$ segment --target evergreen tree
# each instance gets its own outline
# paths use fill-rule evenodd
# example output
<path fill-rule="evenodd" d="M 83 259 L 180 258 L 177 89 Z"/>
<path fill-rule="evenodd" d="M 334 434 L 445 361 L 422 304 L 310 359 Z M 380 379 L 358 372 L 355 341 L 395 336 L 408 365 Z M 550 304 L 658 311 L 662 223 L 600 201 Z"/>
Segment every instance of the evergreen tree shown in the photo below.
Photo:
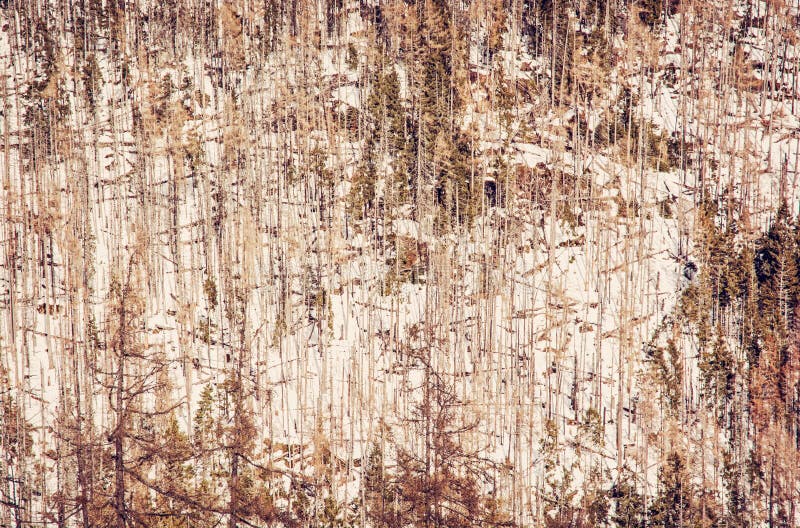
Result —
<path fill-rule="evenodd" d="M 755 271 L 759 289 L 759 311 L 765 323 L 775 331 L 785 333 L 797 303 L 796 292 L 798 291 L 797 282 L 796 254 L 793 234 L 787 203 L 783 201 L 769 230 L 756 244 Z"/>
<path fill-rule="evenodd" d="M 7 388 L 0 396 L 0 473 L 2 480 L 0 487 L 0 513 L 0 519 L 5 525 L 19 528 L 29 524 L 32 519 L 32 486 L 29 459 L 32 454 L 33 441 L 31 435 L 32 428 L 22 413 L 18 404 L 8 393 Z M 5 372 L 0 366 L 0 379 L 6 380 Z"/>
<path fill-rule="evenodd" d="M 370 451 L 366 464 L 362 484 L 365 512 L 370 525 L 376 528 L 387 528 L 400 525 L 401 519 L 401 512 L 398 507 L 399 499 L 397 485 L 387 473 L 384 466 L 383 452 L 379 445 L 375 444 Z"/>
<path fill-rule="evenodd" d="M 649 507 L 648 527 L 659 528 L 680 528 L 692 526 L 696 526 L 699 520 L 697 511 L 695 507 L 695 493 L 682 455 L 675 451 L 671 451 L 659 472 L 659 481 L 658 492 Z"/>
<path fill-rule="evenodd" d="M 635 484 L 635 477 L 631 472 L 627 471 L 618 480 L 611 489 L 610 494 L 614 508 L 611 517 L 611 521 L 616 528 L 643 528 L 646 526 L 647 510 L 647 504 L 645 499 L 638 491 Z"/>

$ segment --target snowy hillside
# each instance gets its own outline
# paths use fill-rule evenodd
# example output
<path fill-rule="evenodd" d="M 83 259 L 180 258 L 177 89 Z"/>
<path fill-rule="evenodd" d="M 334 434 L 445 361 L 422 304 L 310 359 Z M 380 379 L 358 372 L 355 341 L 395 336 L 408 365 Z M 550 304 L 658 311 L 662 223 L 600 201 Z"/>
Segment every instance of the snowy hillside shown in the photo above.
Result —
<path fill-rule="evenodd" d="M 406 526 L 617 526 L 800 526 L 800 229 L 798 225 L 800 142 L 800 7 L 797 2 L 671 1 L 469 2 L 214 0 L 0 0 L 0 164 L 3 212 L 0 268 L 0 526 Z"/>

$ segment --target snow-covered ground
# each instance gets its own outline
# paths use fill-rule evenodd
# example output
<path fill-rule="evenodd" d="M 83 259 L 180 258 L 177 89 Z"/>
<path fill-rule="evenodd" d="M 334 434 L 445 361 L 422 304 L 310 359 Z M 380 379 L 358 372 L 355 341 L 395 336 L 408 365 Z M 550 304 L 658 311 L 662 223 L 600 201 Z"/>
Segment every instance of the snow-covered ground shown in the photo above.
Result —
<path fill-rule="evenodd" d="M 91 113 L 73 76 L 65 74 L 58 82 L 73 113 L 53 130 L 67 138 L 54 157 L 35 167 L 21 158 L 22 93 L 34 70 L 23 47 L 10 45 L 10 30 L 0 33 L 0 71 L 6 72 L 1 157 L 5 217 L 0 248 L 0 361 L 7 384 L 33 425 L 36 454 L 54 448 L 53 429 L 72 401 L 68 388 L 80 384 L 98 431 L 113 429 L 113 409 L 105 387 L 116 360 L 108 343 L 115 329 L 112 286 L 119 283 L 144 302 L 135 337 L 144 355 L 169 359 L 168 371 L 145 401 L 153 407 L 177 404 L 175 415 L 189 434 L 203 387 L 220 386 L 235 368 L 243 372 L 262 453 L 280 465 L 290 455 L 271 446 L 299 446 L 309 458 L 320 430 L 348 469 L 340 493 L 354 499 L 365 454 L 382 436 L 382 423 L 402 442 L 414 443 L 408 422 L 423 372 L 412 360 L 412 350 L 428 349 L 432 367 L 449 378 L 467 415 L 479 419 L 466 441 L 483 448 L 487 457 L 515 468 L 500 485 L 521 522 L 535 521 L 545 474 L 541 450 L 545 421 L 556 422 L 563 465 L 574 464 L 575 487 L 594 463 L 614 478 L 620 463 L 645 470 L 644 488 L 654 485 L 661 449 L 653 443 L 662 421 L 637 417 L 637 405 L 658 407 L 643 349 L 673 310 L 690 279 L 683 272 L 693 257 L 693 223 L 703 175 L 625 163 L 608 152 L 567 149 L 553 129 L 570 127 L 569 115 L 542 114 L 535 105 L 521 105 L 514 116 L 516 131 L 523 123 L 540 135 L 536 141 L 502 130 L 497 112 L 482 105 L 478 86 L 463 122 L 480 130 L 480 152 L 504 151 L 512 167 L 568 175 L 575 188 L 558 188 L 556 204 L 538 204 L 515 192 L 502 207 L 485 207 L 470 229 L 444 238 L 435 235 L 430 224 L 402 211 L 387 226 L 374 227 L 349 215 L 345 199 L 363 144 L 320 120 L 322 98 L 330 108 L 360 108 L 367 98 L 362 76 L 346 64 L 345 45 L 308 62 L 304 46 L 275 53 L 262 70 L 243 73 L 234 100 L 221 89 L 203 51 L 172 64 L 154 64 L 130 54 L 126 81 L 108 55 L 97 54 L 102 89 Z M 665 67 L 684 68 L 698 60 L 682 43 L 680 14 L 666 24 L 658 70 L 640 77 L 639 63 L 619 63 L 612 76 L 637 91 L 640 116 L 665 135 L 684 136 L 718 173 L 716 194 L 729 185 L 753 208 L 755 228 L 766 226 L 782 188 L 793 207 L 798 204 L 799 113 L 792 102 L 752 93 L 713 93 L 712 78 L 686 76 L 697 86 L 682 86 L 664 80 Z M 426 269 L 415 281 L 398 269 L 398 251 L 412 251 Z M 602 445 L 588 445 L 582 435 L 591 409 L 601 417 Z M 532 60 L 519 50 L 503 57 L 510 78 L 525 78 L 521 64 Z M 307 168 L 318 159 L 334 178 L 332 204 L 322 197 L 327 185 Z M 358 50 L 368 45 L 356 10 L 347 26 Z M 763 60 L 765 36 L 754 33 L 745 52 L 751 61 Z M 686 356 L 687 385 L 697 385 L 697 357 Z M 75 65 L 74 50 L 65 44 L 59 56 L 65 73 Z M 134 132 L 135 120 L 150 128 L 147 142 Z M 709 43 L 709 55 L 727 53 L 721 40 Z M 169 73 L 173 93 L 162 95 L 159 83 Z M 398 65 L 404 95 L 407 73 Z M 481 177 L 491 178 L 487 159 Z M 209 284 L 218 296 L 210 303 Z M 53 460 L 40 460 L 54 472 Z"/>

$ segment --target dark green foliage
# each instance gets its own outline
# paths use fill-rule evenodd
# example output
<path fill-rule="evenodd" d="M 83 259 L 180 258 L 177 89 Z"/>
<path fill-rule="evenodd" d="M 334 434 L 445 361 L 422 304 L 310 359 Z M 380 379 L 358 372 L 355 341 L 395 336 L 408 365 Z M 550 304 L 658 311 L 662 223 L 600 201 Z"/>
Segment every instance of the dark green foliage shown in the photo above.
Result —
<path fill-rule="evenodd" d="M 548 94 L 555 105 L 560 105 L 571 99 L 571 93 L 573 81 L 573 70 L 572 66 L 573 56 L 572 50 L 575 44 L 576 34 L 574 27 L 569 23 L 570 16 L 575 14 L 574 6 L 566 2 L 559 2 L 551 0 L 537 0 L 525 5 L 526 9 L 523 14 L 526 25 L 526 32 L 531 39 L 534 53 L 545 57 L 548 62 L 547 66 L 549 79 L 548 88 Z"/>
<path fill-rule="evenodd" d="M 386 473 L 384 466 L 383 452 L 379 445 L 373 445 L 367 460 L 362 484 L 365 510 L 367 518 L 375 528 L 387 528 L 397 526 L 400 521 L 401 512 L 398 507 L 398 490 L 396 485 Z"/>
<path fill-rule="evenodd" d="M 699 366 L 706 396 L 711 403 L 717 408 L 720 421 L 724 419 L 724 411 L 734 394 L 737 368 L 736 361 L 728 345 L 723 338 L 724 334 L 722 328 L 716 328 L 716 338 L 712 346 L 704 349 L 701 353 Z"/>
<path fill-rule="evenodd" d="M 369 119 L 369 131 L 366 137 L 360 165 L 354 177 L 348 201 L 349 212 L 359 219 L 365 216 L 368 209 L 372 207 L 375 194 L 375 185 L 378 178 L 377 169 L 384 152 L 392 159 L 396 173 L 387 183 L 387 194 L 401 203 L 405 202 L 409 196 L 408 180 L 402 156 L 397 155 L 406 148 L 405 129 L 405 111 L 402 105 L 399 82 L 396 72 L 393 67 L 386 73 L 378 73 L 373 76 L 366 106 Z"/>
<path fill-rule="evenodd" d="M 737 247 L 737 234 L 735 222 L 722 221 L 717 201 L 705 200 L 699 204 L 696 219 L 699 263 L 700 268 L 690 285 L 684 290 L 680 305 L 680 313 L 685 324 L 692 328 L 698 338 L 699 365 L 706 402 L 715 410 L 719 420 L 724 420 L 728 414 L 729 403 L 734 395 L 736 376 L 739 369 L 731 346 L 725 336 L 725 323 L 731 319 L 731 310 L 742 305 L 743 295 L 748 289 L 749 278 L 746 252 Z"/>
<path fill-rule="evenodd" d="M 673 211 L 672 206 L 676 200 L 674 197 L 668 197 L 659 201 L 657 205 L 659 214 L 665 219 L 673 219 Z"/>
<path fill-rule="evenodd" d="M 30 52 L 34 61 L 33 70 L 34 76 L 24 91 L 22 108 L 24 129 L 23 133 L 22 158 L 32 164 L 40 163 L 43 159 L 55 156 L 58 150 L 57 143 L 65 140 L 56 133 L 62 129 L 65 118 L 69 113 L 69 100 L 62 89 L 59 71 L 59 50 L 55 32 L 51 26 L 53 20 L 30 13 L 20 18 L 20 31 L 23 44 Z"/>
<path fill-rule="evenodd" d="M 332 36 L 339 32 L 340 28 L 340 19 L 342 12 L 343 4 L 343 0 L 325 0 L 325 7 L 326 27 L 328 36 Z"/>
<path fill-rule="evenodd" d="M 621 148 L 623 153 L 629 154 L 632 159 L 641 159 L 646 166 L 664 172 L 668 172 L 680 167 L 680 158 L 675 151 L 675 141 L 672 137 L 657 129 L 651 122 L 641 119 L 637 111 L 639 104 L 638 97 L 628 88 L 624 88 L 613 108 L 607 112 L 603 119 L 595 128 L 593 134 L 593 140 L 595 144 L 602 147 L 615 145 Z"/>
<path fill-rule="evenodd" d="M 214 311 L 218 303 L 218 295 L 216 283 L 212 277 L 208 277 L 205 281 L 203 285 L 205 294 L 209 307 L 209 311 Z"/>
<path fill-rule="evenodd" d="M 97 61 L 93 54 L 87 57 L 82 70 L 82 77 L 85 94 L 91 108 L 95 107 L 97 92 L 103 82 L 102 73 L 99 68 Z"/>
<path fill-rule="evenodd" d="M 733 458 L 730 451 L 726 450 L 723 455 L 723 478 L 727 493 L 727 501 L 723 521 L 729 526 L 733 528 L 744 528 L 749 526 L 747 515 L 747 492 L 744 479 L 745 471 L 741 464 L 734 463 Z"/>
<path fill-rule="evenodd" d="M 626 472 L 611 489 L 610 495 L 614 505 L 614 510 L 610 520 L 616 528 L 644 528 L 647 511 L 647 506 L 645 498 L 636 489 L 634 477 L 630 472 Z"/>
<path fill-rule="evenodd" d="M 457 81 L 459 53 L 464 53 L 454 46 L 463 39 L 453 39 L 452 31 L 461 32 L 464 28 L 451 27 L 452 13 L 450 4 L 444 0 L 432 0 L 421 4 L 420 23 L 418 30 L 418 55 L 415 59 L 419 70 L 419 84 L 417 88 L 424 137 L 423 142 L 428 146 L 442 132 L 453 132 L 461 102 Z"/>
<path fill-rule="evenodd" d="M 597 468 L 593 468 L 589 473 L 585 487 L 581 504 L 582 510 L 583 524 L 590 527 L 598 527 L 607 526 L 609 522 L 609 514 L 611 505 L 610 496 L 610 491 L 605 488 L 606 476 Z"/>
<path fill-rule="evenodd" d="M 586 472 L 581 495 L 573 482 L 574 475 L 580 467 L 574 462 L 568 465 L 562 462 L 559 456 L 560 446 L 558 436 L 558 426 L 554 420 L 546 420 L 544 426 L 544 434 L 541 440 L 541 451 L 545 472 L 544 515 L 544 525 L 549 528 L 596 527 L 608 525 L 610 506 L 610 494 L 605 483 L 605 476 L 599 466 L 590 467 Z M 602 444 L 602 425 L 599 421 L 599 415 L 592 410 L 586 413 L 585 422 L 579 426 L 579 436 L 587 445 L 596 448 Z"/>
<path fill-rule="evenodd" d="M 458 122 L 462 109 L 462 100 L 460 90 L 464 76 L 465 50 L 458 43 L 463 42 L 463 28 L 451 25 L 453 7 L 443 0 L 436 0 L 422 5 L 418 30 L 417 83 L 414 105 L 417 111 L 412 127 L 417 130 L 416 144 L 418 165 L 412 180 L 414 187 L 433 183 L 439 217 L 438 224 L 440 228 L 450 229 L 469 224 L 474 213 L 474 201 L 483 187 L 477 189 L 470 177 L 469 162 L 470 147 L 468 139 L 458 129 Z M 423 177 L 422 181 L 416 181 L 417 175 Z"/>
<path fill-rule="evenodd" d="M 669 136 L 666 140 L 667 153 L 668 167 L 683 168 L 686 166 L 686 148 L 681 141 L 673 136 Z"/>
<path fill-rule="evenodd" d="M 698 227 L 698 236 L 702 249 L 702 259 L 701 266 L 707 270 L 710 283 L 711 295 L 716 301 L 719 310 L 725 310 L 744 295 L 749 286 L 750 279 L 748 262 L 753 260 L 744 249 L 740 249 L 737 240 L 738 230 L 736 222 L 728 218 L 722 218 L 723 208 L 715 201 L 706 198 L 699 204 Z"/>
<path fill-rule="evenodd" d="M 665 465 L 659 471 L 659 483 L 658 492 L 649 508 L 648 528 L 675 528 L 689 526 L 694 526 L 698 518 L 695 508 L 695 496 L 683 457 L 678 452 L 673 452 L 668 455 Z"/>
<path fill-rule="evenodd" d="M 353 215 L 356 219 L 361 219 L 367 216 L 368 210 L 372 208 L 375 196 L 375 186 L 377 179 L 377 174 L 375 162 L 376 153 L 376 146 L 372 135 L 366 139 L 361 165 L 354 175 L 348 198 L 348 212 Z"/>
<path fill-rule="evenodd" d="M 683 396 L 683 362 L 682 353 L 677 347 L 675 343 L 672 339 L 668 339 L 666 348 L 660 346 L 656 347 L 651 346 L 647 348 L 647 353 L 653 361 L 661 395 L 670 413 L 675 415 L 679 412 Z"/>
<path fill-rule="evenodd" d="M 57 33 L 51 25 L 55 22 L 50 18 L 39 14 L 30 13 L 20 10 L 20 35 L 23 45 L 30 52 L 35 64 L 35 78 L 31 81 L 29 89 L 31 93 L 41 93 L 46 87 L 55 71 L 59 48 L 56 39 Z M 32 3 L 30 8 L 34 8 Z"/>
<path fill-rule="evenodd" d="M 545 504 L 544 523 L 546 528 L 569 528 L 581 524 L 582 509 L 574 504 L 577 492 L 572 485 L 572 468 L 561 466 L 561 474 L 551 476 L 548 480 L 547 485 L 550 496 L 546 498 Z"/>
<path fill-rule="evenodd" d="M 330 224 L 334 197 L 334 190 L 336 183 L 335 173 L 327 167 L 327 152 L 318 145 L 309 153 L 308 172 L 315 184 L 314 188 L 316 201 L 319 208 L 320 216 L 323 221 Z"/>
<path fill-rule="evenodd" d="M 433 191 L 437 226 L 442 232 L 470 225 L 482 193 L 482 182 L 475 183 L 470 164 L 472 148 L 469 138 L 458 129 L 463 104 L 460 92 L 466 75 L 463 27 L 452 24 L 458 15 L 447 1 L 440 0 L 415 4 L 416 16 L 407 36 L 413 50 L 405 50 L 409 68 L 409 100 L 401 100 L 399 79 L 394 66 L 384 65 L 372 76 L 366 106 L 368 114 L 369 130 L 364 148 L 361 166 L 355 178 L 350 199 L 350 211 L 357 217 L 363 217 L 374 196 L 374 182 L 382 176 L 377 170 L 385 161 L 391 165 L 391 176 L 386 179 L 385 202 L 395 209 L 397 205 L 410 204 L 416 209 L 419 205 L 418 194 Z"/>
<path fill-rule="evenodd" d="M 390 68 L 386 73 L 379 73 L 375 75 L 367 102 L 367 108 L 371 117 L 374 132 L 378 140 L 390 155 L 395 155 L 406 147 L 406 112 L 400 94 L 400 81 L 394 68 Z"/>
<path fill-rule="evenodd" d="M 477 211 L 478 201 L 484 188 L 481 181 L 479 186 L 473 179 L 470 164 L 470 147 L 468 138 L 463 134 L 456 134 L 449 141 L 445 140 L 444 153 L 435 189 L 436 197 L 436 202 L 439 207 L 439 226 L 443 227 L 449 224 L 453 226 L 465 225 L 469 226 Z"/>
<path fill-rule="evenodd" d="M 23 119 L 26 129 L 24 133 L 26 142 L 23 146 L 23 158 L 33 163 L 44 157 L 49 157 L 56 154 L 56 146 L 57 136 L 54 132 L 57 124 L 62 119 L 65 108 L 52 98 L 41 97 L 37 95 L 32 98 L 23 115 Z"/>
<path fill-rule="evenodd" d="M 390 68 L 387 72 L 376 74 L 372 82 L 371 88 L 367 102 L 367 108 L 371 117 L 372 125 L 379 142 L 383 143 L 390 155 L 401 151 L 405 143 L 405 112 L 400 95 L 400 84 L 395 68 Z"/>
<path fill-rule="evenodd" d="M 732 305 L 736 300 L 741 298 L 747 290 L 750 282 L 746 255 L 736 249 L 735 232 L 732 228 L 724 231 L 716 230 L 709 238 L 709 269 L 711 280 L 712 293 L 718 300 L 719 309 L 723 310 Z"/>
<path fill-rule="evenodd" d="M 604 445 L 604 437 L 605 433 L 602 418 L 597 410 L 590 408 L 585 413 L 583 419 L 579 424 L 579 431 L 583 439 L 591 446 L 595 448 L 602 448 Z"/>
<path fill-rule="evenodd" d="M 631 7 L 638 12 L 638 16 L 640 20 L 652 29 L 664 22 L 663 11 L 663 0 L 640 0 Z"/>
<path fill-rule="evenodd" d="M 252 32 L 248 31 L 250 38 L 259 43 L 253 49 L 262 50 L 266 56 L 276 50 L 280 42 L 281 32 L 287 19 L 286 14 L 287 7 L 286 2 L 279 0 L 265 0 L 262 2 L 263 8 L 263 19 L 254 27 Z M 198 38 L 196 33 L 194 38 Z"/>
<path fill-rule="evenodd" d="M 358 53 L 354 45 L 351 42 L 348 46 L 347 51 L 346 63 L 351 70 L 355 70 L 358 66 L 359 62 Z"/>
<path fill-rule="evenodd" d="M 33 444 L 31 433 L 33 429 L 22 414 L 15 400 L 7 394 L 2 394 L 0 398 L 0 446 L 2 450 L 4 462 L 14 462 L 31 455 Z M 0 369 L 0 375 L 5 373 Z"/>
<path fill-rule="evenodd" d="M 544 424 L 544 434 L 541 440 L 541 450 L 544 461 L 544 467 L 546 474 L 552 474 L 559 463 L 558 452 L 558 428 L 556 423 L 551 419 L 547 419 Z"/>
<path fill-rule="evenodd" d="M 361 164 L 353 188 L 354 194 L 351 198 L 351 208 L 354 213 L 370 205 L 374 196 L 374 186 L 377 176 L 377 166 L 381 161 L 383 153 L 387 155 L 393 170 L 392 177 L 386 182 L 388 197 L 399 204 L 407 203 L 411 198 L 412 176 L 416 169 L 416 146 L 413 135 L 406 135 L 408 117 L 400 95 L 400 83 L 394 67 L 373 76 L 367 104 L 370 131 L 365 142 Z"/>
<path fill-rule="evenodd" d="M 722 511 L 711 492 L 692 485 L 692 476 L 683 456 L 675 451 L 671 451 L 659 471 L 656 494 L 649 501 L 640 493 L 635 484 L 637 478 L 627 467 L 609 493 L 614 506 L 610 519 L 616 528 L 675 528 L 716 526 Z"/>
<path fill-rule="evenodd" d="M 31 497 L 32 489 L 31 476 L 26 469 L 26 460 L 32 455 L 33 441 L 31 433 L 33 429 L 24 416 L 22 411 L 15 400 L 5 390 L 5 394 L 0 394 L 0 467 L 3 477 L 0 487 L 0 508 L 10 512 L 17 526 L 23 526 L 30 517 L 31 511 L 25 506 L 32 504 Z M 0 380 L 5 381 L 6 377 L 5 369 L 0 365 Z"/>
<path fill-rule="evenodd" d="M 754 266 L 760 293 L 758 303 L 761 314 L 774 329 L 787 328 L 793 316 L 793 312 L 797 302 L 798 283 L 797 274 L 795 241 L 787 206 L 784 201 L 779 208 L 776 217 L 767 233 L 757 242 Z"/>

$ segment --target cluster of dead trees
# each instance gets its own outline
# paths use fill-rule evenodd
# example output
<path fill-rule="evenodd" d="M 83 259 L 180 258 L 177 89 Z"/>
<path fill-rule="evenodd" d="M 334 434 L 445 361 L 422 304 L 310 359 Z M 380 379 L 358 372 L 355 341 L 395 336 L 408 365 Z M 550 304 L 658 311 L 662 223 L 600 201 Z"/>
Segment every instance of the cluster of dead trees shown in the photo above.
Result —
<path fill-rule="evenodd" d="M 798 148 L 775 167 L 770 146 L 765 163 L 749 135 L 777 130 L 798 110 L 797 6 L 784 2 L 685 0 L 391 1 L 0 0 L 0 56 L 2 221 L 0 270 L 0 526 L 109 526 L 324 526 L 419 527 L 515 526 L 531 518 L 552 528 L 796 525 L 800 482 L 800 233 L 789 186 L 798 168 Z M 393 232 L 395 221 L 407 221 L 432 238 L 470 240 L 475 224 L 500 209 L 514 221 L 563 226 L 574 233 L 612 210 L 629 226 L 645 225 L 647 174 L 677 172 L 694 208 L 695 230 L 682 227 L 680 248 L 696 247 L 696 265 L 674 313 L 636 359 L 644 364 L 639 382 L 659 394 L 652 415 L 623 405 L 623 367 L 619 366 L 615 468 L 610 469 L 602 399 L 579 414 L 573 385 L 575 439 L 550 415 L 536 423 L 532 401 L 515 401 L 518 432 L 524 412 L 540 457 L 517 466 L 488 454 L 487 423 L 436 360 L 453 351 L 429 335 L 397 338 L 409 346 L 382 352 L 403 358 L 407 412 L 361 443 L 371 447 L 356 461 L 337 456 L 327 417 L 275 395 L 264 372 L 289 356 L 324 360 L 338 321 L 330 302 L 346 288 L 335 279 L 348 264 L 333 249 L 361 237 L 356 253 L 373 255 L 382 275 L 357 277 L 350 282 L 398 303 L 403 286 L 435 285 L 437 263 L 451 263 L 417 235 Z M 494 227 L 499 241 L 483 255 L 479 289 L 434 309 L 493 297 L 516 280 L 495 265 L 513 244 L 516 224 L 507 219 Z M 624 454 L 622 414 L 650 435 L 666 431 L 696 444 L 662 443 L 658 463 Z M 631 194 L 601 201 L 588 158 L 605 157 L 626 170 Z M 288 422 L 313 423 L 312 441 L 266 441 L 278 405 Z M 674 90 L 676 133 L 656 124 L 650 108 L 661 88 Z M 552 151 L 549 163 L 520 164 L 520 144 Z M 553 277 L 555 249 L 581 248 L 587 235 L 553 243 L 545 264 Z M 759 181 L 778 174 L 780 192 L 767 194 Z M 658 215 L 672 218 L 674 195 L 658 204 Z M 498 330 L 492 321 L 478 332 L 490 343 Z M 153 344 L 174 323 L 172 342 Z M 305 252 L 300 272 L 292 267 L 292 255 Z M 186 379 L 185 393 L 175 386 L 177 371 Z M 534 355 L 556 345 L 533 343 Z M 624 188 L 616 174 L 604 186 Z M 515 349 L 516 366 L 531 358 Z M 442 299 L 458 288 L 444 282 Z M 304 315 L 292 318 L 295 297 Z M 548 293 L 548 309 L 561 301 Z"/>

